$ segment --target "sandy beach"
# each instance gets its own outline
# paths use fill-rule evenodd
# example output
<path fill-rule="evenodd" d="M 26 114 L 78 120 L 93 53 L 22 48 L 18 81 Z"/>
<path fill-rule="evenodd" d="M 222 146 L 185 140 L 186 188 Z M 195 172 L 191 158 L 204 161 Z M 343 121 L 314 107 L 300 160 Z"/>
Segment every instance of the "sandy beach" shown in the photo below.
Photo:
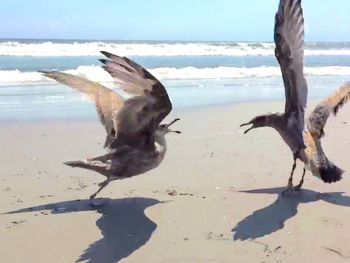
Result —
<path fill-rule="evenodd" d="M 245 135 L 238 125 L 257 115 L 269 112 L 283 111 L 284 101 L 257 102 L 174 111 L 168 118 L 180 117 L 182 121 L 175 125 L 184 134 L 167 136 L 168 152 L 160 167 L 143 175 L 111 183 L 99 196 L 105 199 L 105 205 L 97 209 L 91 208 L 87 199 L 97 188 L 97 184 L 104 179 L 101 175 L 86 170 L 64 166 L 62 162 L 96 156 L 104 152 L 102 145 L 104 141 L 105 131 L 98 121 L 61 121 L 1 123 L 0 136 L 1 153 L 0 198 L 0 262 L 99 262 L 103 263 L 122 262 L 202 262 L 345 262 L 350 259 L 350 206 L 349 173 L 345 172 L 343 180 L 335 184 L 326 184 L 307 172 L 304 189 L 299 193 L 284 198 L 279 195 L 287 183 L 292 164 L 292 155 L 277 133 L 271 129 L 257 129 Z M 323 147 L 329 159 L 346 171 L 350 171 L 350 158 L 347 152 L 350 142 L 350 106 L 346 105 L 335 118 L 331 118 L 326 127 L 326 136 L 323 140 Z M 303 165 L 299 162 L 294 181 L 299 181 Z M 315 104 L 314 100 L 310 105 L 311 110 Z"/>

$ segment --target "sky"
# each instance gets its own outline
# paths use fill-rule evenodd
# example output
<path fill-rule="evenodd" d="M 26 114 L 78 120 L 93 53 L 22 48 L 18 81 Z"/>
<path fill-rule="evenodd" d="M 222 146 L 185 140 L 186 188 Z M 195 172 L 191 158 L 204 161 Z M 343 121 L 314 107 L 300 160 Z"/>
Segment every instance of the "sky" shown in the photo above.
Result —
<path fill-rule="evenodd" d="M 161 40 L 204 41 L 272 41 L 274 17 L 279 0 L 60 0 L 56 1 L 48 0 L 2 0 L 0 11 L 0 38 L 81 39 L 114 40 Z M 304 0 L 302 3 L 304 11 L 306 37 L 306 41 L 337 41 L 350 42 L 350 0 Z"/>

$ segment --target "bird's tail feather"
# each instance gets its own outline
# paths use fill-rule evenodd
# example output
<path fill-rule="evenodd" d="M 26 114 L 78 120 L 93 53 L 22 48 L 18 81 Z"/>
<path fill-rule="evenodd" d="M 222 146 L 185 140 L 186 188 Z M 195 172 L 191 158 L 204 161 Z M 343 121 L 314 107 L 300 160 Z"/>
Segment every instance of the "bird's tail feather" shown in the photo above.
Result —
<path fill-rule="evenodd" d="M 64 164 L 75 168 L 76 167 L 92 170 L 93 170 L 102 174 L 105 174 L 107 170 L 107 165 L 106 163 L 99 160 L 95 160 L 91 159 L 93 160 L 76 161 L 72 161 L 64 162 Z"/>
<path fill-rule="evenodd" d="M 323 182 L 328 183 L 333 183 L 338 181 L 342 179 L 342 175 L 344 172 L 343 170 L 338 167 L 330 161 L 328 161 L 327 164 L 320 167 L 319 168 L 319 173 L 321 178 Z"/>
<path fill-rule="evenodd" d="M 83 161 L 66 161 L 68 162 L 64 162 L 64 164 L 72 167 L 77 167 L 84 168 L 88 166 L 87 162 Z"/>

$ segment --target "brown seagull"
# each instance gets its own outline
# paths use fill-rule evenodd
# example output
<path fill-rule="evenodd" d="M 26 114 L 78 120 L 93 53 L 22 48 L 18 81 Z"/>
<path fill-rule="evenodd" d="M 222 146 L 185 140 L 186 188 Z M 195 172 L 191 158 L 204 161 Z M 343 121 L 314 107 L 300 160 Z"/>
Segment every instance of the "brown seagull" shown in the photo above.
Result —
<path fill-rule="evenodd" d="M 93 170 L 105 176 L 105 180 L 99 184 L 99 189 L 89 197 L 91 201 L 111 181 L 130 177 L 144 173 L 155 168 L 162 162 L 167 149 L 165 135 L 170 132 L 181 133 L 168 129 L 178 118 L 168 124 L 160 124 L 173 108 L 165 88 L 158 80 L 142 67 L 126 57 L 121 57 L 102 51 L 107 58 L 99 60 L 104 64 L 103 68 L 110 74 L 123 90 L 135 96 L 125 100 L 122 96 L 98 83 L 73 75 L 55 71 L 42 72 L 45 76 L 86 94 L 94 101 L 100 120 L 106 129 L 107 135 L 104 146 L 108 148 L 108 153 L 102 156 L 81 161 L 73 161 L 64 163 L 70 166 Z"/>
<path fill-rule="evenodd" d="M 320 140 L 324 133 L 323 130 L 330 113 L 336 114 L 338 110 L 350 97 L 350 83 L 346 84 L 326 100 L 317 105 L 308 118 L 304 122 L 304 112 L 306 107 L 307 97 L 307 84 L 303 72 L 304 19 L 301 4 L 301 0 L 280 0 L 279 7 L 275 17 L 274 39 L 276 44 L 275 51 L 275 55 L 280 66 L 284 84 L 286 101 L 284 113 L 280 113 L 258 116 L 247 123 L 242 124 L 241 126 L 252 125 L 245 133 L 255 128 L 264 127 L 271 127 L 275 129 L 292 151 L 294 160 L 287 188 L 283 193 L 286 194 L 296 190 L 300 190 L 304 180 L 306 169 L 311 170 L 312 174 L 320 178 L 327 183 L 338 182 L 342 177 L 343 171 L 327 159 L 322 149 Z M 297 186 L 293 187 L 293 176 L 297 158 L 305 164 L 301 181 Z"/>

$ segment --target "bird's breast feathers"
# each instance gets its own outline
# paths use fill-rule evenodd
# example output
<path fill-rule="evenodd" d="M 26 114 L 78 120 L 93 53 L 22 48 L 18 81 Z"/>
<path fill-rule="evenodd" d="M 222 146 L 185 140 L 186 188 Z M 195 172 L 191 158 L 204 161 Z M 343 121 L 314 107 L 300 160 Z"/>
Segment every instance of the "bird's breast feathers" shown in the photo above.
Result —
<path fill-rule="evenodd" d="M 162 160 L 166 152 L 166 146 L 161 144 L 157 142 L 155 142 L 155 146 L 156 152 L 157 152 L 159 157 L 160 157 Z"/>

